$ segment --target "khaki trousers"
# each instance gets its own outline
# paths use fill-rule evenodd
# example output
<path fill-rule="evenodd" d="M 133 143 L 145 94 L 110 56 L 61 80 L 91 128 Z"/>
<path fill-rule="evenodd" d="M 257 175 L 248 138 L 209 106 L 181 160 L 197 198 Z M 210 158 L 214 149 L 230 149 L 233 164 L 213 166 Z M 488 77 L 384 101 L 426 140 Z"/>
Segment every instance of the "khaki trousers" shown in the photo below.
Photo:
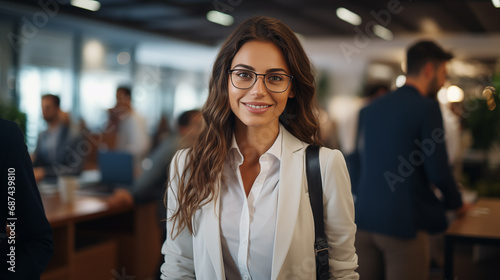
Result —
<path fill-rule="evenodd" d="M 361 280 L 428 280 L 430 265 L 429 238 L 428 233 L 423 231 L 418 231 L 415 239 L 401 239 L 380 234 L 357 230 L 355 243 L 359 266 L 357 270 Z"/>

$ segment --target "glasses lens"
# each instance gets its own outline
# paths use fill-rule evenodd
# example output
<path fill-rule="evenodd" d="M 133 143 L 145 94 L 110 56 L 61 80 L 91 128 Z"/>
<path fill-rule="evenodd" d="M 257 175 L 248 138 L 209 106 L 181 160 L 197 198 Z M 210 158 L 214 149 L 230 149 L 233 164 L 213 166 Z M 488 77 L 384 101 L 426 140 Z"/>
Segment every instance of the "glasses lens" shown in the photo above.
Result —
<path fill-rule="evenodd" d="M 271 91 L 278 92 L 282 92 L 286 90 L 288 86 L 290 78 L 288 76 L 280 74 L 267 74 L 265 78 L 265 83 L 267 88 Z"/>
<path fill-rule="evenodd" d="M 250 71 L 240 70 L 236 70 L 232 72 L 231 77 L 234 86 L 241 89 L 246 89 L 252 87 L 255 81 L 256 77 L 254 73 Z"/>

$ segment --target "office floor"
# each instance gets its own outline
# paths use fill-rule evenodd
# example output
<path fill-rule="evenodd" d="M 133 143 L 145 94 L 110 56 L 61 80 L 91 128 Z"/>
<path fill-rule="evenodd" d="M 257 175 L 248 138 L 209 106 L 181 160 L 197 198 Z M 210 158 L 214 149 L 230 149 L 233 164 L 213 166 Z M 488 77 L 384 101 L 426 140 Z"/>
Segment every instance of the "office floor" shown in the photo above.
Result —
<path fill-rule="evenodd" d="M 483 249 L 482 255 L 486 255 L 484 259 L 478 262 L 475 261 L 473 257 L 475 249 L 473 245 L 456 245 L 455 249 L 454 264 L 456 276 L 454 280 L 496 280 L 500 279 L 500 247 L 492 248 L 485 248 L 486 252 Z M 429 280 L 443 280 L 443 270 L 439 268 L 431 269 L 431 272 Z"/>

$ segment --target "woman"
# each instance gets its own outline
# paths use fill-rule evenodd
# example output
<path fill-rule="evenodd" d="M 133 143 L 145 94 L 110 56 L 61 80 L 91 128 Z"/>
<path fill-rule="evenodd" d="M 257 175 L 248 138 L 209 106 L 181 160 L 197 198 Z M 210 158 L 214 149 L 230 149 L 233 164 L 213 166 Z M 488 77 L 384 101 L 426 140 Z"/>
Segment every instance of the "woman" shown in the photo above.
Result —
<path fill-rule="evenodd" d="M 314 111 L 314 79 L 309 61 L 294 33 L 280 21 L 265 17 L 253 17 L 240 25 L 226 40 L 215 61 L 209 87 L 209 97 L 202 110 L 205 125 L 192 148 L 179 152 L 172 161 L 168 194 L 167 237 L 162 249 L 165 259 L 161 270 L 163 279 L 315 279 L 314 227 L 305 174 L 305 148 L 310 144 L 318 144 L 318 124 Z M 325 232 L 329 241 L 330 271 L 334 279 L 359 279 L 356 272 L 357 262 L 354 245 L 355 225 L 353 221 L 354 213 L 349 179 L 344 160 L 340 152 L 321 148 L 320 158 L 323 187 Z"/>

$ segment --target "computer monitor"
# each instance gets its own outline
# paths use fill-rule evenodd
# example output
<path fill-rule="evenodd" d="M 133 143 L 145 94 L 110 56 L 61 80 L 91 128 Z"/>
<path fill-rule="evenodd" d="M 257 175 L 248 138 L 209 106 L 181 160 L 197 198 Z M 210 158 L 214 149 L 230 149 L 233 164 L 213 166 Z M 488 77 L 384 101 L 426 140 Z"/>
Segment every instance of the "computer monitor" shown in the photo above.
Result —
<path fill-rule="evenodd" d="M 101 183 L 111 185 L 123 185 L 127 186 L 132 185 L 134 178 L 134 164 L 133 157 L 130 153 L 117 151 L 98 151 L 98 162 L 99 168 L 101 175 Z"/>

